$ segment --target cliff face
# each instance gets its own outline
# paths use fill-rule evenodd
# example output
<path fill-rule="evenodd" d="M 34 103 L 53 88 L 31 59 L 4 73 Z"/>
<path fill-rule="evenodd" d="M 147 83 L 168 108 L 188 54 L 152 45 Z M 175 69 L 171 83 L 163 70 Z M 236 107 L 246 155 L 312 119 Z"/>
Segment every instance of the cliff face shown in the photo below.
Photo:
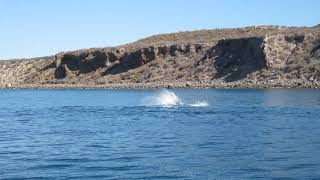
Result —
<path fill-rule="evenodd" d="M 0 61 L 0 83 L 5 84 L 16 84 L 20 85 L 27 84 L 78 84 L 97 85 L 127 83 L 169 83 L 200 82 L 205 83 L 222 82 L 249 81 L 253 83 L 264 82 L 275 80 L 280 80 L 284 82 L 294 80 L 317 84 L 320 80 L 320 34 L 317 28 L 306 28 L 278 29 L 270 27 L 255 28 L 238 29 L 225 33 L 221 30 L 213 31 L 211 37 L 201 30 L 198 36 L 200 40 L 197 40 L 197 35 L 192 36 L 195 40 L 191 39 L 191 33 L 197 34 L 197 32 L 181 33 L 187 40 L 183 43 L 178 33 L 173 39 L 170 35 L 157 36 L 142 40 L 135 43 L 113 48 L 90 49 L 63 53 L 44 59 L 13 61 Z M 206 40 L 203 36 L 208 36 Z M 238 37 L 234 37 L 238 33 Z M 149 39 L 157 39 L 156 41 Z"/>

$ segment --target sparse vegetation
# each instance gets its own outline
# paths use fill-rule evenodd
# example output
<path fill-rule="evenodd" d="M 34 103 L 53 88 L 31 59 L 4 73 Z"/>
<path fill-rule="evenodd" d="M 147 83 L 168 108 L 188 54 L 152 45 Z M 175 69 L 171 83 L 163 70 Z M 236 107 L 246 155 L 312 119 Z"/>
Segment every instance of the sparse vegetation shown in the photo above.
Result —
<path fill-rule="evenodd" d="M 196 84 L 201 82 L 214 83 L 226 82 L 230 84 L 233 82 L 259 84 L 280 82 L 285 84 L 292 80 L 293 84 L 299 81 L 311 82 L 318 86 L 320 79 L 320 33 L 318 28 L 296 27 L 259 26 L 234 29 L 227 29 L 205 30 L 157 35 L 139 40 L 133 43 L 111 48 L 94 48 L 60 53 L 54 56 L 24 60 L 0 61 L 0 83 L 2 87 L 7 87 L 8 82 L 10 86 L 44 85 L 57 84 L 74 86 L 84 84 L 92 86 L 97 85 L 136 83 L 170 83 L 192 82 Z"/>

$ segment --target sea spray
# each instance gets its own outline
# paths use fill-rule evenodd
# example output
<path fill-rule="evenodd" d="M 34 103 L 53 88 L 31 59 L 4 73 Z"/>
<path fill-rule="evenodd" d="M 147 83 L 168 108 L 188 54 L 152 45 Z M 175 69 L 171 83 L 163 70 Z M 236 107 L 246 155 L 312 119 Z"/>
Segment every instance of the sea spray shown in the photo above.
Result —
<path fill-rule="evenodd" d="M 164 89 L 156 93 L 156 95 L 149 97 L 145 98 L 144 103 L 144 104 L 148 105 L 159 106 L 164 106 L 168 107 L 181 105 L 182 104 L 180 99 L 174 92 Z"/>
<path fill-rule="evenodd" d="M 149 106 L 159 106 L 166 107 L 181 106 L 186 105 L 184 106 L 197 107 L 205 107 L 209 105 L 206 101 L 203 100 L 188 104 L 184 103 L 173 91 L 170 91 L 166 89 L 162 89 L 154 95 L 152 96 L 147 97 L 143 100 L 143 104 Z"/>

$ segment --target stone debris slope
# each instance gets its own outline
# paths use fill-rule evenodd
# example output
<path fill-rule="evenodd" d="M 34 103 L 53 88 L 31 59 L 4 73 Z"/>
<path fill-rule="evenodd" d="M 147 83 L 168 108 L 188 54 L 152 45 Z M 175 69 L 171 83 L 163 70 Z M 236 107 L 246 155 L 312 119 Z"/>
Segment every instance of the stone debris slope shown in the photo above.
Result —
<path fill-rule="evenodd" d="M 18 87 L 31 86 L 39 87 L 43 86 L 48 87 L 56 85 L 76 86 L 83 85 L 91 87 L 100 86 L 109 86 L 113 84 L 173 84 L 183 84 L 187 85 L 198 84 L 205 86 L 219 86 L 219 84 L 247 84 L 251 87 L 257 87 L 261 85 L 268 85 L 285 87 L 294 85 L 299 86 L 305 85 L 318 88 L 320 80 L 320 31 L 319 27 L 307 28 L 295 28 L 262 26 L 233 29 L 207 30 L 158 35 L 143 39 L 133 43 L 111 48 L 86 49 L 60 53 L 50 57 L 0 62 L 0 86 L 5 87 Z"/>

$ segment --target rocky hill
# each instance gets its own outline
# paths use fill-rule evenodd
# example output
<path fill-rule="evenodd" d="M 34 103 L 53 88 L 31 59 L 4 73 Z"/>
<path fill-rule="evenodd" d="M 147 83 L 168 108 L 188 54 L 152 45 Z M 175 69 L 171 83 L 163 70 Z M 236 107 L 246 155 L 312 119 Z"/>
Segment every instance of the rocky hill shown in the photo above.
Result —
<path fill-rule="evenodd" d="M 320 87 L 320 27 L 311 28 L 263 26 L 233 29 L 226 29 L 206 30 L 157 35 L 142 39 L 130 44 L 109 48 L 86 49 L 61 53 L 48 57 L 31 59 L 0 61 L 0 87 L 109 87 L 131 88 L 160 87 L 184 87 L 188 86 L 195 87 Z"/>

